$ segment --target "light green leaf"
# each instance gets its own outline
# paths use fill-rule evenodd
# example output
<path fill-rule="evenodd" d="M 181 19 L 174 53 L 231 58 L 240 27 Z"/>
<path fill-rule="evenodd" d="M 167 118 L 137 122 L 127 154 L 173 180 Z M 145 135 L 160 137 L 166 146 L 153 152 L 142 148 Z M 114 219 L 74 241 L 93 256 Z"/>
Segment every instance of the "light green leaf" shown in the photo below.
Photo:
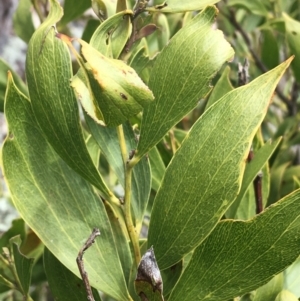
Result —
<path fill-rule="evenodd" d="M 112 16 L 112 15 L 116 13 L 117 4 L 117 0 L 92 0 L 92 6 L 94 10 L 94 11 L 98 11 L 98 13 L 95 12 L 98 16 L 99 18 L 99 14 L 102 20 Z M 99 11 L 100 9 L 100 13 Z"/>
<path fill-rule="evenodd" d="M 237 212 L 242 200 L 246 193 L 253 183 L 254 180 L 258 173 L 260 172 L 279 144 L 281 140 L 281 136 L 272 143 L 267 143 L 256 152 L 252 161 L 246 164 L 246 166 L 242 183 L 239 193 L 233 204 L 229 208 L 226 213 L 226 218 L 241 218 L 236 216 Z M 253 204 L 255 204 L 255 200 L 253 197 Z M 251 218 L 254 215 L 252 214 Z"/>
<path fill-rule="evenodd" d="M 216 7 L 207 7 L 173 37 L 158 57 L 156 58 L 149 82 L 149 86 L 155 97 L 155 101 L 146 107 L 144 110 L 141 128 L 141 133 L 136 156 L 141 157 L 145 154 L 163 138 L 165 134 L 185 116 L 190 111 L 196 106 L 198 101 L 210 91 L 209 82 L 216 72 L 226 60 L 233 56 L 233 50 L 223 37 L 220 31 L 212 29 L 212 25 L 215 19 L 216 11 Z"/>
<path fill-rule="evenodd" d="M 55 300 L 64 301 L 87 301 L 87 295 L 83 281 L 74 274 L 63 265 L 46 247 L 44 253 L 44 265 L 45 271 L 51 292 Z M 99 294 L 96 289 L 92 289 L 95 301 L 101 301 Z"/>
<path fill-rule="evenodd" d="M 285 198 L 248 222 L 228 220 L 220 222 L 214 230 L 202 244 L 196 249 L 190 262 L 167 301 L 203 300 L 218 301 L 227 300 L 253 290 L 266 283 L 275 275 L 279 273 L 292 263 L 299 256 L 300 232 L 300 189 Z"/>
<path fill-rule="evenodd" d="M 120 183 L 124 188 L 125 175 L 124 177 L 124 164 L 122 159 L 120 147 L 116 128 L 105 127 L 96 123 L 86 114 L 86 122 L 93 136 L 97 142 L 100 148 L 102 153 L 106 158 L 111 167 L 117 176 Z M 132 180 L 132 203 L 133 214 L 135 218 L 136 225 L 138 233 L 141 227 L 145 210 L 148 202 L 151 186 L 151 174 L 148 160 L 146 158 L 140 161 L 133 169 Z M 136 148 L 137 143 L 135 135 L 129 123 L 123 125 L 127 148 L 127 153 Z"/>
<path fill-rule="evenodd" d="M 12 74 L 14 80 L 19 89 L 26 95 L 28 95 L 28 91 L 26 86 L 18 74 L 12 70 L 12 69 L 4 60 L 0 58 L 0 111 L 3 112 L 4 108 L 4 100 L 7 83 L 7 74 L 9 70 Z"/>
<path fill-rule="evenodd" d="M 32 19 L 32 1 L 30 0 L 20 0 L 17 8 L 13 17 L 13 21 L 14 29 L 15 33 L 24 41 L 28 43 L 35 30 Z"/>
<path fill-rule="evenodd" d="M 90 156 L 91 157 L 93 162 L 95 166 L 99 166 L 100 152 L 99 146 L 98 145 L 96 141 L 91 134 L 90 134 L 86 140 L 87 149 L 88 149 Z"/>
<path fill-rule="evenodd" d="M 223 96 L 234 89 L 230 81 L 229 75 L 230 71 L 230 67 L 228 65 L 224 70 L 220 78 L 213 89 L 206 106 L 205 108 L 206 110 L 213 104 Z"/>
<path fill-rule="evenodd" d="M 299 287 L 300 279 L 300 258 L 298 258 L 289 268 L 284 271 L 284 287 L 287 291 L 288 290 L 294 294 L 299 298 L 300 296 L 300 285 Z"/>
<path fill-rule="evenodd" d="M 163 1 L 165 0 L 161 0 L 159 1 L 155 1 L 156 3 L 157 4 L 151 7 L 147 7 L 146 10 L 153 12 L 153 11 L 173 13 L 183 12 L 190 11 L 197 11 L 202 9 L 209 5 L 215 4 L 216 3 L 220 1 L 218 0 L 200 0 L 202 1 L 196 0 L 183 1 L 181 0 L 171 0 Z"/>
<path fill-rule="evenodd" d="M 21 239 L 20 236 L 16 236 L 12 238 L 11 237 L 10 241 L 14 262 L 19 282 L 20 281 L 21 286 L 23 295 L 26 296 L 28 295 L 30 285 L 31 281 L 31 277 L 34 260 L 34 258 L 28 258 L 23 255 L 20 250 L 21 243 Z"/>
<path fill-rule="evenodd" d="M 158 263 L 161 269 L 167 268 L 175 263 L 201 243 L 213 229 L 236 197 L 240 188 L 250 145 L 265 115 L 273 92 L 281 76 L 290 63 L 290 59 L 278 67 L 263 75 L 247 85 L 229 92 L 203 114 L 193 126 L 167 168 L 163 181 L 155 199 L 149 229 L 148 246 L 154 246 Z"/>
<path fill-rule="evenodd" d="M 266 284 L 261 287 L 256 291 L 253 301 L 274 301 L 276 297 L 280 292 L 283 288 L 283 274 L 281 273 L 274 277 Z"/>
<path fill-rule="evenodd" d="M 132 10 L 125 10 L 114 15 L 100 24 L 100 25 L 96 30 L 91 38 L 90 45 L 107 57 L 110 58 L 118 58 L 128 39 L 130 35 L 131 31 L 131 27 L 130 17 L 132 14 Z"/>
<path fill-rule="evenodd" d="M 286 35 L 291 54 L 296 56 L 295 57 L 295 58 L 291 65 L 295 76 L 298 82 L 300 82 L 300 71 L 299 67 L 300 61 L 300 47 L 299 43 L 300 29 L 300 22 L 293 19 L 288 15 L 286 13 L 282 13 L 285 23 Z"/>
<path fill-rule="evenodd" d="M 69 22 L 77 18 L 83 14 L 87 9 L 91 7 L 91 1 L 89 0 L 76 0 L 76 4 L 75 5 L 74 0 L 65 0 L 64 3 L 64 15 L 61 20 L 61 24 L 64 25 L 65 25 Z"/>
<path fill-rule="evenodd" d="M 280 293 L 279 293 L 275 300 L 276 301 L 298 301 L 298 298 L 293 294 L 287 290 L 284 290 Z"/>
<path fill-rule="evenodd" d="M 70 166 L 83 177 L 99 189 L 103 197 L 107 199 L 115 198 L 105 184 L 93 163 L 85 144 L 80 124 L 77 101 L 70 85 L 70 78 L 72 77 L 71 66 L 71 61 L 69 51 L 64 43 L 55 36 L 54 29 L 50 27 L 62 17 L 62 10 L 56 0 L 51 0 L 51 7 L 49 16 L 34 34 L 29 44 L 26 62 L 26 74 L 32 106 L 35 115 L 41 128 L 42 129 L 51 145 L 55 150 L 65 161 Z"/>
<path fill-rule="evenodd" d="M 85 265 L 90 281 L 93 286 L 118 300 L 130 300 L 126 286 L 109 221 L 102 201 L 94 191 L 91 185 L 68 166 L 56 153 L 45 139 L 43 132 L 38 125 L 28 99 L 16 89 L 10 78 L 6 96 L 5 111 L 9 129 L 9 134 L 5 141 L 2 152 L 4 174 L 16 208 L 30 228 L 35 232 L 50 251 L 69 269 L 78 276 L 79 272 L 75 260 L 80 249 L 95 226 L 101 230 L 101 235 L 85 255 Z"/>

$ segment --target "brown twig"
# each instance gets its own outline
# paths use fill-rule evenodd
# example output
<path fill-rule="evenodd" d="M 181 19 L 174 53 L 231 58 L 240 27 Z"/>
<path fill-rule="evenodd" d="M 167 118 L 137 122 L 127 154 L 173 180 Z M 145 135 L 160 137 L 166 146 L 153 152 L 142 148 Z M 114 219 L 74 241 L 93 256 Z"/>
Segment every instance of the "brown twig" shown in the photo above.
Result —
<path fill-rule="evenodd" d="M 87 299 L 90 301 L 95 301 L 94 297 L 93 296 L 92 290 L 89 282 L 88 275 L 84 268 L 83 257 L 84 253 L 95 241 L 96 237 L 100 235 L 100 233 L 99 229 L 95 228 L 94 227 L 93 231 L 83 246 L 80 250 L 76 259 L 77 264 L 87 293 Z"/>
<path fill-rule="evenodd" d="M 263 175 L 262 171 L 260 171 L 254 180 L 253 185 L 254 183 L 254 188 L 256 204 L 256 214 L 258 214 L 262 212 L 263 210 L 263 206 L 262 189 L 262 179 Z"/>

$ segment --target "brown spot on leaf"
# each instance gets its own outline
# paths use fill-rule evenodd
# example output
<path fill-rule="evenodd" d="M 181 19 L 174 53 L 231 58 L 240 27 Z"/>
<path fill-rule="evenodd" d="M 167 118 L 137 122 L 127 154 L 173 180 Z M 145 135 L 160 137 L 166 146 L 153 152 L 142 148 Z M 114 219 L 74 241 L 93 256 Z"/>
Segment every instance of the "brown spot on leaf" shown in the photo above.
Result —
<path fill-rule="evenodd" d="M 127 96 L 125 94 L 121 93 L 120 92 L 120 96 L 125 100 L 128 100 Z"/>

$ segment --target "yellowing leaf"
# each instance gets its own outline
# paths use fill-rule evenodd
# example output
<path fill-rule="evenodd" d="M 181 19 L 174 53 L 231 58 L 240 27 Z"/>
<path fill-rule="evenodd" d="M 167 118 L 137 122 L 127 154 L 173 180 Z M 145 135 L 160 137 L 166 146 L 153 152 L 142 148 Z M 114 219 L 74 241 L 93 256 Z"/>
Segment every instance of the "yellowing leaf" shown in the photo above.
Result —
<path fill-rule="evenodd" d="M 142 111 L 143 107 L 154 99 L 152 92 L 143 82 L 137 74 L 134 69 L 127 65 L 121 60 L 107 58 L 87 43 L 82 40 L 78 40 L 82 47 L 81 51 L 87 63 L 85 64 L 79 59 L 81 66 L 84 70 L 86 75 L 85 82 L 89 91 L 89 99 L 86 96 L 82 102 L 83 106 L 91 117 L 98 122 L 110 126 L 115 126 L 121 124 L 133 116 Z M 72 84 L 78 96 L 87 95 L 87 91 L 82 85 L 78 83 L 76 77 Z"/>

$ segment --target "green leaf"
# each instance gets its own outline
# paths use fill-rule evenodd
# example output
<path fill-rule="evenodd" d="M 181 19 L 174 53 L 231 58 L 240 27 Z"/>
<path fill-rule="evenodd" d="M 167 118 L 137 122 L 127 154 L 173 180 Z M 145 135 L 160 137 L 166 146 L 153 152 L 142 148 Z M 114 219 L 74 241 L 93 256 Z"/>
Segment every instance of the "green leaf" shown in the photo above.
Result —
<path fill-rule="evenodd" d="M 216 7 L 207 7 L 173 37 L 155 61 L 149 82 L 149 86 L 155 97 L 155 101 L 146 107 L 144 110 L 141 128 L 141 133 L 137 151 L 136 153 L 137 157 L 141 157 L 145 154 L 163 138 L 165 134 L 185 116 L 190 111 L 196 106 L 200 98 L 205 96 L 209 91 L 209 82 L 216 72 L 226 60 L 233 56 L 233 50 L 223 37 L 220 31 L 212 29 L 212 25 L 215 19 L 216 11 Z"/>
<path fill-rule="evenodd" d="M 246 165 L 246 166 L 242 183 L 239 193 L 233 204 L 229 208 L 226 213 L 226 218 L 241 218 L 240 216 L 236 216 L 237 212 L 242 200 L 246 193 L 253 183 L 254 180 L 257 175 L 262 169 L 264 165 L 268 162 L 268 160 L 274 152 L 278 146 L 281 140 L 281 136 L 272 143 L 267 143 L 256 152 L 254 156 L 253 160 Z M 253 200 L 253 204 L 255 204 L 254 198 Z"/>
<path fill-rule="evenodd" d="M 261 0 L 244 1 L 242 0 L 230 0 L 228 3 L 229 6 L 236 6 L 245 8 L 253 14 L 264 16 L 268 16 L 268 11 L 264 5 Z"/>
<path fill-rule="evenodd" d="M 213 89 L 206 106 L 205 108 L 206 110 L 213 104 L 223 96 L 227 93 L 233 90 L 233 87 L 230 81 L 229 75 L 230 71 L 230 67 L 228 66 L 226 66 L 220 78 Z"/>
<path fill-rule="evenodd" d="M 55 37 L 54 29 L 50 27 L 61 18 L 62 12 L 61 8 L 56 0 L 51 0 L 51 7 L 49 16 L 34 34 L 29 44 L 26 62 L 26 74 L 32 106 L 35 115 L 41 128 L 42 129 L 51 145 L 55 150 L 65 161 L 70 166 L 83 177 L 99 189 L 103 197 L 107 199 L 115 198 L 105 184 L 93 163 L 85 144 L 80 124 L 77 101 L 70 85 L 70 78 L 72 77 L 71 66 L 71 61 L 69 51 L 64 43 Z"/>
<path fill-rule="evenodd" d="M 166 269 L 161 271 L 161 273 L 163 281 L 163 290 L 164 296 L 167 296 L 172 291 L 182 272 L 183 268 L 183 261 L 181 261 Z"/>
<path fill-rule="evenodd" d="M 268 204 L 270 205 L 276 202 L 280 199 L 281 191 L 282 181 L 284 174 L 285 171 L 290 164 L 290 162 L 274 167 L 271 168 L 271 173 L 270 192 L 268 200 Z"/>
<path fill-rule="evenodd" d="M 14 29 L 15 33 L 24 41 L 28 43 L 35 30 L 32 19 L 32 1 L 30 0 L 20 0 L 17 8 L 13 17 L 13 21 Z"/>
<path fill-rule="evenodd" d="M 37 123 L 28 99 L 16 89 L 10 77 L 6 98 L 5 111 L 9 129 L 9 133 L 2 150 L 3 168 L 5 176 L 15 207 L 28 225 L 39 237 L 49 250 L 69 269 L 78 276 L 79 274 L 75 259 L 80 249 L 94 227 L 99 227 L 101 235 L 85 255 L 85 266 L 93 286 L 118 300 L 130 300 L 118 256 L 110 224 L 102 201 L 95 192 L 92 186 L 65 163 L 57 154 L 46 140 L 44 135 Z"/>
<path fill-rule="evenodd" d="M 20 236 L 16 236 L 10 239 L 10 243 L 14 260 L 14 264 L 16 269 L 17 275 L 21 285 L 23 295 L 27 296 L 28 294 L 31 281 L 31 277 L 34 260 L 34 258 L 28 258 L 23 255 L 20 251 L 21 240 Z"/>
<path fill-rule="evenodd" d="M 18 74 L 12 70 L 12 69 L 5 61 L 0 58 L 0 111 L 3 112 L 4 108 L 4 100 L 7 83 L 7 74 L 9 70 L 11 72 L 15 82 L 19 89 L 26 95 L 28 95 L 27 87 L 26 86 Z"/>
<path fill-rule="evenodd" d="M 131 284 L 129 283 L 130 273 L 132 269 L 132 257 L 129 242 L 128 234 L 126 226 L 122 223 L 121 219 L 108 204 L 104 204 L 106 205 L 106 211 L 108 215 L 111 225 L 114 237 L 114 240 L 117 242 L 116 245 L 120 260 L 125 279 L 129 287 Z"/>
<path fill-rule="evenodd" d="M 168 301 L 202 300 L 207 299 L 212 301 L 227 300 L 255 289 L 266 283 L 275 275 L 279 273 L 291 264 L 299 255 L 300 233 L 300 189 L 285 198 L 248 222 L 228 220 L 220 222 L 214 230 L 202 244 L 196 249 L 190 262 L 171 294 Z"/>
<path fill-rule="evenodd" d="M 20 235 L 21 240 L 24 241 L 26 236 L 25 228 L 25 224 L 23 220 L 20 218 L 13 221 L 12 220 L 12 225 L 9 230 L 6 231 L 0 238 L 0 249 L 1 251 L 3 247 L 8 247 L 10 238 L 14 237 L 15 236 Z"/>
<path fill-rule="evenodd" d="M 268 69 L 271 69 L 275 67 L 279 64 L 279 46 L 278 41 L 274 34 L 271 30 L 262 30 L 261 32 L 263 40 L 261 44 L 261 58 L 263 62 Z"/>
<path fill-rule="evenodd" d="M 197 11 L 202 9 L 209 5 L 215 4 L 216 3 L 220 1 L 218 0 L 200 0 L 202 1 L 196 0 L 183 1 L 179 0 L 168 0 L 166 1 L 162 0 L 158 0 L 160 1 L 155 1 L 156 3 L 157 4 L 151 7 L 147 7 L 146 10 L 152 12 L 157 12 L 155 11 L 161 12 L 176 13 L 180 12 L 193 11 Z"/>
<path fill-rule="evenodd" d="M 65 0 L 64 3 L 64 15 L 61 20 L 61 24 L 64 25 L 65 25 L 74 19 L 75 19 L 83 14 L 87 9 L 91 7 L 91 1 L 89 0 L 76 0 L 76 5 L 74 1 L 75 0 Z"/>
<path fill-rule="evenodd" d="M 86 116 L 86 122 L 93 136 L 97 142 L 101 150 L 101 152 L 105 157 L 118 178 L 120 184 L 124 187 L 125 180 L 124 171 L 124 165 L 122 157 L 117 133 L 116 129 L 102 126 L 98 124 L 87 115 Z M 144 213 L 146 209 L 151 187 L 151 174 L 148 159 L 143 159 L 133 168 L 132 181 L 132 207 L 138 232 L 141 227 Z M 127 148 L 127 153 L 136 148 L 137 143 L 135 135 L 129 123 L 123 125 Z"/>
<path fill-rule="evenodd" d="M 166 168 L 161 157 L 159 152 L 156 147 L 155 147 L 150 150 L 149 155 L 151 169 L 152 181 L 152 190 L 153 188 L 156 192 L 158 190 L 161 184 Z"/>
<path fill-rule="evenodd" d="M 87 301 L 87 295 L 83 281 L 74 274 L 63 265 L 46 247 L 44 253 L 44 265 L 47 278 L 51 292 L 55 300 L 66 301 Z M 96 289 L 92 289 L 95 301 L 101 301 L 99 294 Z"/>
<path fill-rule="evenodd" d="M 158 263 L 161 269 L 167 268 L 177 262 L 186 254 L 200 244 L 213 229 L 236 197 L 240 188 L 250 145 L 265 115 L 273 92 L 281 76 L 290 63 L 290 59 L 278 67 L 258 78 L 249 84 L 228 93 L 203 114 L 193 126 L 167 168 L 163 181 L 155 199 L 149 229 L 148 246 L 154 246 Z"/>
<path fill-rule="evenodd" d="M 276 301 L 298 301 L 298 299 L 295 295 L 290 292 L 286 290 L 284 290 L 280 293 L 279 293 L 275 300 Z"/>
<path fill-rule="evenodd" d="M 78 40 L 81 45 L 81 51 L 87 63 L 80 66 L 84 71 L 86 77 L 85 82 L 89 81 L 88 85 L 90 100 L 86 109 L 86 102 L 81 101 L 88 114 L 97 122 L 109 126 L 116 126 L 123 123 L 140 112 L 146 104 L 152 101 L 154 97 L 152 93 L 139 77 L 134 70 L 122 61 L 108 58 L 103 55 L 94 48 L 82 40 Z M 72 86 L 75 90 L 79 98 L 84 93 L 82 85 L 78 86 L 78 83 L 73 81 Z"/>
<path fill-rule="evenodd" d="M 283 288 L 283 274 L 281 273 L 274 277 L 266 284 L 261 287 L 256 291 L 253 301 L 274 301 L 276 297 L 280 292 Z"/>
<path fill-rule="evenodd" d="M 299 43 L 300 29 L 300 22 L 293 19 L 288 15 L 284 13 L 282 13 L 283 17 L 284 17 L 286 33 L 287 41 L 290 49 L 290 53 L 296 56 L 295 57 L 295 58 L 291 65 L 295 76 L 297 81 L 300 82 L 300 71 L 299 67 L 300 61 L 300 47 Z"/>

